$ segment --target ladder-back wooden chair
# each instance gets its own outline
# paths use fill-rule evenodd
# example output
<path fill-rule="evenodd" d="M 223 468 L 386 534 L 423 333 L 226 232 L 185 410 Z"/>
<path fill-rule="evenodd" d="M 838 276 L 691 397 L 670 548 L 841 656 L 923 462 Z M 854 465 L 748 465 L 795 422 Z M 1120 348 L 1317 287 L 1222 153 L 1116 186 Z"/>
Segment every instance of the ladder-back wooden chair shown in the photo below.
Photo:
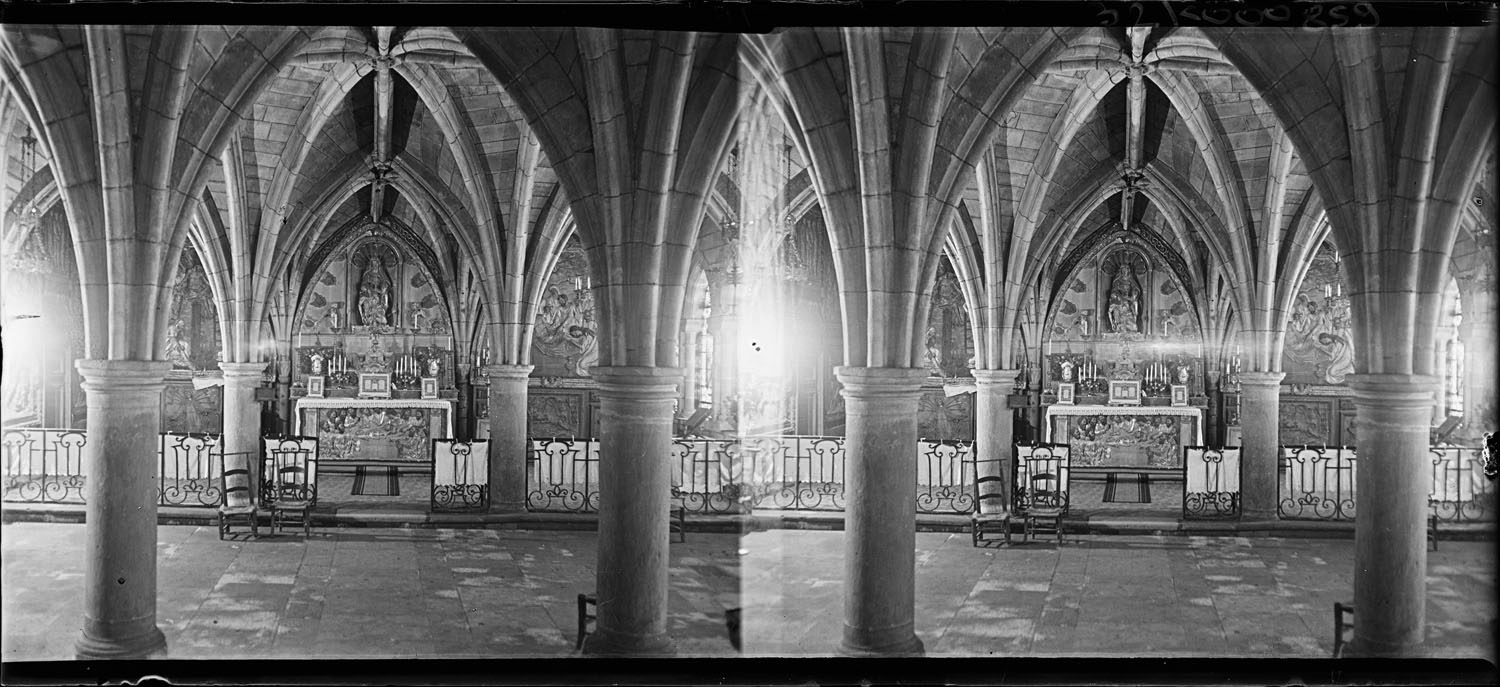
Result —
<path fill-rule="evenodd" d="M 251 471 L 251 453 L 231 453 L 223 455 L 223 468 L 220 477 L 223 500 L 219 508 L 218 515 L 219 538 L 223 540 L 230 532 L 231 524 L 238 521 L 248 524 L 252 536 L 258 536 L 258 524 L 259 508 L 252 488 Z"/>
<path fill-rule="evenodd" d="M 312 512 L 316 505 L 317 495 L 317 437 L 288 436 L 265 439 L 265 470 L 263 498 L 272 515 L 272 533 L 276 532 L 288 522 L 295 522 L 301 525 L 305 536 L 310 536 Z"/>
<path fill-rule="evenodd" d="M 999 459 L 975 460 L 975 509 L 971 516 L 971 533 L 973 545 L 977 547 L 986 542 L 986 535 L 1002 534 L 1007 545 L 1011 542 L 1011 504 L 1007 502 L 1009 495 L 1005 488 L 1004 461 Z"/>

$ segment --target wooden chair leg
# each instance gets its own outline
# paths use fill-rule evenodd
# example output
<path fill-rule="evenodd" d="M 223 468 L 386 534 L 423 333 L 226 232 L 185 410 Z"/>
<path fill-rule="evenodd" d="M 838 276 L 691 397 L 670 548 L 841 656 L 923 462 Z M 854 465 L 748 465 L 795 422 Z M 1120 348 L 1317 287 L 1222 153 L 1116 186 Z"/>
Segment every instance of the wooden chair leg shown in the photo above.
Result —
<path fill-rule="evenodd" d="M 577 637 L 575 646 L 575 650 L 582 650 L 585 639 L 588 633 L 587 627 L 588 620 L 592 620 L 596 617 L 588 612 L 589 605 L 598 603 L 596 597 L 583 593 L 579 593 L 577 597 L 577 610 L 578 618 Z"/>

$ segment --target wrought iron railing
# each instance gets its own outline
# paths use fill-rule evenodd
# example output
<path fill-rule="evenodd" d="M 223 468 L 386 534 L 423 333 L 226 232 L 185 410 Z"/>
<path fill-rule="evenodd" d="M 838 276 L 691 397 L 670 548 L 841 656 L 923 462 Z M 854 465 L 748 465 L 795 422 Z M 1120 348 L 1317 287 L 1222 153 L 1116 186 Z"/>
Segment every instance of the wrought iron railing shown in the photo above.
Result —
<path fill-rule="evenodd" d="M 527 473 L 527 509 L 537 511 L 597 512 L 599 503 L 598 478 L 598 442 L 578 439 L 546 438 L 532 438 Z"/>
<path fill-rule="evenodd" d="M 9 502 L 82 504 L 86 502 L 87 467 L 82 453 L 88 437 L 85 430 L 24 428 L 5 430 L 0 438 L 5 466 L 3 500 Z M 222 502 L 221 474 L 223 467 L 223 456 L 218 435 L 206 434 L 164 433 L 158 437 L 158 503 L 163 506 L 216 507 Z"/>
<path fill-rule="evenodd" d="M 1303 447 L 1284 447 L 1280 473 L 1279 514 L 1285 519 L 1353 520 L 1356 516 L 1355 478 L 1357 471 L 1356 450 L 1352 447 Z M 1443 522 L 1489 521 L 1495 518 L 1495 485 L 1484 476 L 1482 448 L 1435 446 L 1430 448 L 1431 474 L 1429 497 L 1430 515 Z"/>
<path fill-rule="evenodd" d="M 437 512 L 481 510 L 487 506 L 489 497 L 488 440 L 477 440 L 468 442 L 436 438 L 433 442 L 431 510 Z"/>
<path fill-rule="evenodd" d="M 46 503 L 83 503 L 85 479 L 83 448 L 88 439 L 82 430 L 62 429 L 24 428 L 5 430 L 0 437 L 0 444 L 3 448 L 5 466 L 3 500 L 11 502 Z"/>
<path fill-rule="evenodd" d="M 1356 453 L 1353 447 L 1299 446 L 1283 446 L 1278 473 L 1278 514 L 1284 519 L 1341 520 L 1353 519 L 1355 515 L 1355 483 Z"/>
<path fill-rule="evenodd" d="M 671 448 L 671 461 L 672 495 L 688 513 L 721 513 L 744 512 L 750 492 L 745 488 L 743 468 L 744 462 L 740 454 L 740 443 L 731 440 L 692 438 L 676 438 Z"/>
<path fill-rule="evenodd" d="M 1495 498 L 1494 483 L 1484 475 L 1485 466 L 1482 448 L 1435 446 L 1430 449 L 1432 456 L 1431 490 L 1428 498 L 1432 516 L 1443 522 L 1487 521 L 1495 519 Z"/>
<path fill-rule="evenodd" d="M 741 442 L 739 455 L 743 460 L 743 483 L 747 485 L 748 506 L 755 508 L 783 510 L 815 510 L 842 511 L 845 504 L 845 443 L 843 437 L 793 436 L 747 438 Z"/>
<path fill-rule="evenodd" d="M 219 435 L 192 433 L 161 433 L 158 443 L 159 468 L 159 506 L 217 507 L 223 499 L 221 478 L 223 467 L 222 448 Z"/>
<path fill-rule="evenodd" d="M 842 437 L 796 436 L 767 437 L 736 439 L 677 438 L 673 442 L 670 455 L 672 496 L 690 513 L 743 513 L 753 509 L 842 511 L 845 504 L 845 445 Z M 598 442 L 572 439 L 534 439 L 528 475 L 528 508 L 537 511 L 592 512 L 598 509 Z M 968 513 L 973 511 L 974 458 L 970 441 L 919 441 L 918 446 L 916 488 L 919 513 Z"/>
<path fill-rule="evenodd" d="M 976 468 L 973 442 L 952 440 L 919 440 L 918 444 L 916 509 L 921 513 L 946 513 L 967 514 L 973 512 L 976 504 L 974 491 L 976 483 Z"/>
<path fill-rule="evenodd" d="M 1183 518 L 1188 519 L 1233 517 L 1240 513 L 1240 475 L 1241 447 L 1229 447 L 1217 449 L 1195 446 L 1184 448 L 1184 477 Z"/>

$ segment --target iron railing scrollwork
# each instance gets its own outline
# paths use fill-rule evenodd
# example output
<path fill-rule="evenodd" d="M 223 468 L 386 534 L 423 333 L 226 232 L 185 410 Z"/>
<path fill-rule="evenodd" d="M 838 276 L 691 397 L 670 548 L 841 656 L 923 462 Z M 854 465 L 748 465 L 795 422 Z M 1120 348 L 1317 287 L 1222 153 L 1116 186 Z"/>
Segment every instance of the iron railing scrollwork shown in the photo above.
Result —
<path fill-rule="evenodd" d="M 1216 449 L 1197 446 L 1184 447 L 1184 490 L 1182 511 L 1184 519 L 1221 518 L 1238 516 L 1240 512 L 1240 481 L 1241 447 L 1228 447 Z"/>
<path fill-rule="evenodd" d="M 933 514 L 937 513 L 966 514 L 973 512 L 976 505 L 974 486 L 976 482 L 973 442 L 953 440 L 919 440 L 918 446 L 916 510 L 920 513 Z"/>
<path fill-rule="evenodd" d="M 1443 522 L 1485 521 L 1494 519 L 1495 494 L 1493 481 L 1487 477 L 1484 449 L 1476 447 L 1459 447 L 1435 446 L 1430 448 L 1432 473 L 1429 506 L 1434 517 Z"/>
<path fill-rule="evenodd" d="M 158 450 L 159 460 L 159 506 L 218 507 L 223 499 L 221 476 L 223 468 L 223 457 L 220 435 L 213 434 L 168 432 L 159 435 Z"/>
<path fill-rule="evenodd" d="M 490 490 L 488 468 L 489 440 L 460 441 L 449 439 L 434 439 L 433 443 L 432 460 L 432 486 L 430 508 L 433 512 L 456 512 L 483 510 L 488 506 Z"/>
<path fill-rule="evenodd" d="M 670 451 L 671 494 L 688 513 L 709 514 L 742 513 L 755 509 L 843 511 L 845 504 L 845 445 L 843 437 L 795 436 L 764 436 L 739 439 L 674 438 Z M 598 442 L 572 439 L 533 439 L 528 476 L 528 509 L 535 511 L 590 512 L 597 510 L 598 497 Z M 917 449 L 917 509 L 924 513 L 970 513 L 974 508 L 974 458 L 971 441 L 920 441 Z"/>
<path fill-rule="evenodd" d="M 5 501 L 35 503 L 83 503 L 85 479 L 83 448 L 88 440 L 83 430 L 24 428 L 5 430 L 0 439 L 4 454 L 5 470 L 3 497 Z"/>
<path fill-rule="evenodd" d="M 1356 509 L 1355 488 L 1356 450 L 1352 447 L 1302 446 L 1283 446 L 1278 473 L 1278 515 L 1284 519 L 1349 520 L 1354 518 Z"/>
<path fill-rule="evenodd" d="M 598 441 L 552 438 L 532 438 L 527 473 L 528 484 L 527 507 L 535 511 L 597 512 L 599 505 L 598 472 Z"/>

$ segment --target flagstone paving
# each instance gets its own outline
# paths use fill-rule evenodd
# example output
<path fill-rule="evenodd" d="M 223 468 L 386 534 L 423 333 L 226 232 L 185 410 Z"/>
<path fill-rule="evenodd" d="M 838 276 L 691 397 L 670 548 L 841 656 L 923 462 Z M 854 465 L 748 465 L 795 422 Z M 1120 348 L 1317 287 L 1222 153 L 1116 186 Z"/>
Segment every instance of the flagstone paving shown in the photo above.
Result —
<path fill-rule="evenodd" d="M 221 542 L 213 527 L 163 526 L 159 528 L 158 619 L 173 658 L 536 657 L 571 655 L 576 635 L 576 595 L 594 588 L 595 534 L 575 531 L 344 528 Z M 1351 599 L 1352 540 L 1084 535 L 1070 538 L 1061 548 L 1050 543 L 974 548 L 965 532 L 917 534 L 916 630 L 931 656 L 1171 656 L 1328 657 L 1332 648 L 1332 603 Z M 743 606 L 743 655 L 822 656 L 835 654 L 842 628 L 842 531 L 770 530 L 745 535 L 696 533 L 671 547 L 668 627 L 682 656 L 735 656 L 724 627 L 724 609 Z M 81 620 L 83 525 L 13 522 L 3 526 L 3 656 L 5 661 L 70 659 Z M 1489 542 L 1445 542 L 1428 557 L 1427 651 L 1431 656 L 1494 658 L 1495 552 Z"/>

